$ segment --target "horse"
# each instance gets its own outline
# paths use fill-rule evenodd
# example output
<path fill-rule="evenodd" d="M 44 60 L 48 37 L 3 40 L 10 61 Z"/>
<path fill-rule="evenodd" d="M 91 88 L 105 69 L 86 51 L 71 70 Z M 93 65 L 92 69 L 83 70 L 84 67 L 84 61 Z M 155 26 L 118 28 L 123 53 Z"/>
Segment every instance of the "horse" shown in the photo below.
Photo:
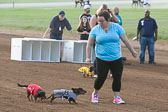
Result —
<path fill-rule="evenodd" d="M 137 6 L 138 8 L 138 5 L 140 0 L 132 0 L 132 8 L 134 4 L 136 8 Z"/>
<path fill-rule="evenodd" d="M 136 8 L 137 7 L 140 6 L 141 7 L 146 6 L 150 7 L 150 3 L 149 5 L 148 0 L 132 0 L 132 8 L 134 4 Z"/>
<path fill-rule="evenodd" d="M 144 1 L 145 0 L 138 0 L 140 8 L 141 7 L 143 7 Z"/>
<path fill-rule="evenodd" d="M 76 8 L 78 3 L 82 6 L 80 7 L 84 6 L 85 3 L 84 0 L 75 0 L 75 6 Z"/>
<path fill-rule="evenodd" d="M 143 5 L 148 7 L 152 6 L 148 3 L 148 0 L 143 0 Z"/>

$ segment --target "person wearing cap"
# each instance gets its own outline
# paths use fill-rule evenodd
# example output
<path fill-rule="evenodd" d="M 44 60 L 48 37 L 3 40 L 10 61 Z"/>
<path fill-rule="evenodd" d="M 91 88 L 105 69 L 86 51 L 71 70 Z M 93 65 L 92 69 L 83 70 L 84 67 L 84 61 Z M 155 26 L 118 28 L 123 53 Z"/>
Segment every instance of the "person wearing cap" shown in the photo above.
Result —
<path fill-rule="evenodd" d="M 64 11 L 60 11 L 58 15 L 54 17 L 50 23 L 49 30 L 50 28 L 50 39 L 62 40 L 63 29 L 66 27 L 66 28 L 71 34 L 74 39 L 77 40 L 77 39 L 74 34 L 72 30 L 72 28 L 69 22 L 65 17 L 65 12 Z"/>
<path fill-rule="evenodd" d="M 90 13 L 90 6 L 89 5 L 85 5 L 84 8 L 84 13 L 83 14 L 79 16 L 79 21 L 83 16 L 87 16 L 88 21 L 90 21 L 91 17 L 92 17 Z"/>

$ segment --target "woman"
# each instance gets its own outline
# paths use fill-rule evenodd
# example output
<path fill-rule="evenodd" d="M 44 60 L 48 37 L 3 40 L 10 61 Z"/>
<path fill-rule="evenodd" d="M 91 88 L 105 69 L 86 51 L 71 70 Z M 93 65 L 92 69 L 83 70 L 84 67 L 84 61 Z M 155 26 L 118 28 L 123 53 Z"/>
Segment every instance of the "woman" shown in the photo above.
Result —
<path fill-rule="evenodd" d="M 127 38 L 126 34 L 123 28 L 119 25 L 115 23 L 110 22 L 110 14 L 107 12 L 102 12 L 98 14 L 98 25 L 97 25 L 91 30 L 88 41 L 86 49 L 86 62 L 89 63 L 91 62 L 90 54 L 91 48 L 93 45 L 95 41 L 96 43 L 95 51 L 96 53 L 96 69 L 98 77 L 96 79 L 94 85 L 94 92 L 93 90 L 91 101 L 94 103 L 98 103 L 98 92 L 101 88 L 103 85 L 109 71 L 109 69 L 112 73 L 113 78 L 112 89 L 114 93 L 114 98 L 113 103 L 117 104 L 121 104 L 126 103 L 119 97 L 121 86 L 121 79 L 123 68 L 121 49 L 120 40 L 120 38 L 129 50 L 132 53 L 133 57 L 137 57 L 137 52 L 135 51 Z"/>
<path fill-rule="evenodd" d="M 80 21 L 77 31 L 78 34 L 80 34 L 80 40 L 88 40 L 90 29 L 91 31 L 90 27 L 87 17 L 88 16 L 83 16 Z"/>
<path fill-rule="evenodd" d="M 106 13 L 107 11 L 110 15 L 110 21 L 113 22 L 118 23 L 119 21 L 119 19 L 114 15 L 110 9 L 107 8 L 109 7 L 105 4 L 102 4 L 97 11 L 95 15 L 93 15 L 90 21 L 90 25 L 91 29 L 98 24 L 97 19 L 98 14 L 105 11 Z M 94 77 L 97 77 L 97 73 L 96 69 L 94 71 Z M 94 60 L 94 67 L 95 69 L 96 67 L 96 60 Z M 95 47 L 96 42 L 95 44 L 94 42 L 93 47 Z"/>
<path fill-rule="evenodd" d="M 110 9 L 107 8 L 109 7 L 105 4 L 102 4 L 97 11 L 95 15 L 93 15 L 90 21 L 91 30 L 96 24 L 97 26 L 97 16 L 99 13 L 104 11 L 109 12 L 110 16 L 111 20 L 110 18 L 111 22 L 119 23 L 117 22 L 119 22 L 118 18 L 114 15 Z"/>

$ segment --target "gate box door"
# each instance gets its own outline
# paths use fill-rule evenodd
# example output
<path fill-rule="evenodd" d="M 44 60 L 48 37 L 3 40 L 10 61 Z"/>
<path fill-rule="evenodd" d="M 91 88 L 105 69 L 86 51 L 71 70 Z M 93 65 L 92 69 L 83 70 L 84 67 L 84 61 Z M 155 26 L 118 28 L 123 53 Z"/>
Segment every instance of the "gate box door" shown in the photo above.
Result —
<path fill-rule="evenodd" d="M 77 40 L 79 41 L 73 40 L 66 40 L 64 41 L 63 42 L 63 48 L 62 61 L 65 61 L 75 63 L 85 63 L 86 59 L 86 50 L 87 40 Z M 95 54 L 92 47 L 91 54 L 91 58 L 92 64 L 95 58 Z"/>
<path fill-rule="evenodd" d="M 34 38 L 12 38 L 11 41 L 11 60 L 26 61 L 30 61 L 47 62 L 60 62 L 60 57 L 61 41 L 52 39 L 48 39 Z"/>

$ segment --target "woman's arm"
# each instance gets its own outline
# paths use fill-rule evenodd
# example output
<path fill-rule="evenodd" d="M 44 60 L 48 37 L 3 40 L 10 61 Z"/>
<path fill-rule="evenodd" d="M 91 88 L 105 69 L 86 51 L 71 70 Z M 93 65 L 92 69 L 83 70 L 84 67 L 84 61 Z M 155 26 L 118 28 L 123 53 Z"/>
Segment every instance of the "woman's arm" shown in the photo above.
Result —
<path fill-rule="evenodd" d="M 118 20 L 117 15 L 116 17 L 110 9 L 109 12 L 110 13 L 112 17 L 111 16 L 112 22 L 118 23 L 119 22 L 119 18 Z"/>
<path fill-rule="evenodd" d="M 51 28 L 48 27 L 42 36 L 42 38 L 45 38 L 47 34 L 51 31 Z"/>
<path fill-rule="evenodd" d="M 130 42 L 129 41 L 125 33 L 121 36 L 122 43 L 123 42 L 132 54 L 133 57 L 136 58 L 138 54 L 134 49 Z"/>
<path fill-rule="evenodd" d="M 74 40 L 78 40 L 78 39 L 74 34 L 72 30 L 69 30 L 69 31 L 71 34 Z"/>
<path fill-rule="evenodd" d="M 89 32 L 85 31 L 81 32 L 77 31 L 77 34 L 81 35 L 82 34 L 89 34 Z"/>
<path fill-rule="evenodd" d="M 86 63 L 89 63 L 87 64 L 91 63 L 91 57 L 90 59 L 91 55 L 91 48 L 93 47 L 94 39 L 95 38 L 89 37 L 86 48 Z"/>
<path fill-rule="evenodd" d="M 90 23 L 91 30 L 95 25 L 96 27 L 96 23 L 97 19 L 95 15 L 94 14 L 91 18 Z"/>

